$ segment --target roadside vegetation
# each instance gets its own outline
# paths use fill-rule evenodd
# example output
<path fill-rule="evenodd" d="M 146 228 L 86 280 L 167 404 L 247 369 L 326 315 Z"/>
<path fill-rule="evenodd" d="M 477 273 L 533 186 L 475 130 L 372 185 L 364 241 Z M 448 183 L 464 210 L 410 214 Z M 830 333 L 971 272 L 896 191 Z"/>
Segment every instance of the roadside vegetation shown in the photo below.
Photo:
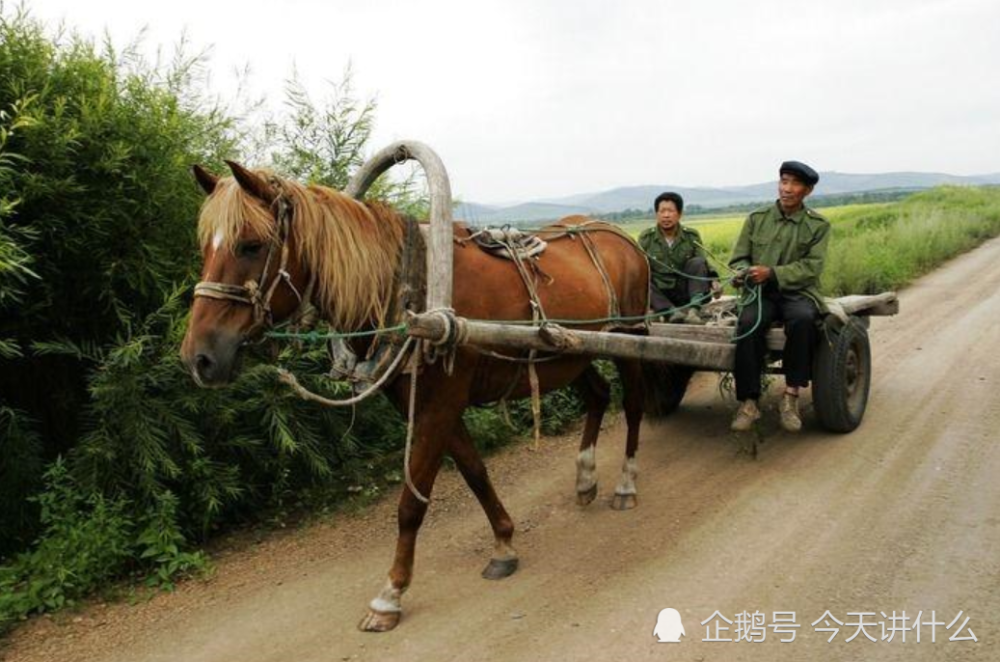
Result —
<path fill-rule="evenodd" d="M 177 357 L 200 261 L 194 224 L 203 196 L 189 172 L 194 162 L 223 173 L 223 158 L 270 166 L 296 179 L 341 187 L 374 146 L 367 145 L 377 110 L 376 102 L 355 97 L 348 72 L 326 100 L 313 101 L 292 76 L 284 114 L 268 114 L 250 100 L 240 100 L 240 111 L 212 97 L 204 87 L 203 58 L 180 51 L 169 63 L 145 62 L 134 47 L 118 50 L 64 32 L 54 36 L 23 10 L 0 5 L 0 631 L 31 614 L 58 609 L 125 578 L 135 585 L 170 589 L 180 577 L 206 569 L 209 559 L 199 550 L 206 540 L 234 527 L 280 525 L 301 513 L 318 513 L 375 497 L 399 481 L 405 424 L 383 397 L 352 410 L 325 410 L 303 402 L 277 383 L 271 357 L 249 359 L 239 381 L 223 391 L 196 391 Z M 1000 190 L 941 189 L 896 203 L 833 209 L 835 240 L 829 272 L 838 274 L 829 291 L 873 291 L 897 286 L 1000 231 Z M 530 407 L 512 403 L 509 420 L 493 407 L 469 411 L 467 421 L 477 443 L 488 451 L 530 431 Z M 322 376 L 329 366 L 322 347 L 280 346 L 277 362 L 297 373 L 310 389 L 337 398 L 347 388 Z M 543 432 L 557 432 L 576 421 L 583 407 L 572 391 L 559 391 L 543 399 Z M 381 181 L 374 192 L 418 215 L 425 207 L 418 180 Z M 723 257 L 733 242 L 740 218 L 701 220 L 710 250 Z"/>
<path fill-rule="evenodd" d="M 399 480 L 405 424 L 383 397 L 352 410 L 327 410 L 304 403 L 276 382 L 272 359 L 250 357 L 239 381 L 222 391 L 197 391 L 179 362 L 178 353 L 200 261 L 194 225 L 203 196 L 189 172 L 194 162 L 223 173 L 225 157 L 270 167 L 301 180 L 341 188 L 366 155 L 377 104 L 354 95 L 349 70 L 323 101 L 313 101 L 292 76 L 283 114 L 264 113 L 252 100 L 241 100 L 239 113 L 206 92 L 202 57 L 180 51 L 167 63 L 144 61 L 136 46 L 116 51 L 63 31 L 53 36 L 24 10 L 0 5 L 0 632 L 30 614 L 58 609 L 126 577 L 133 585 L 170 588 L 180 576 L 205 570 L 208 558 L 197 549 L 207 540 L 232 527 L 282 525 L 291 518 L 372 499 Z M 496 447 L 530 430 L 530 408 L 517 403 L 506 418 L 493 408 L 469 412 L 469 424 L 482 448 Z M 278 361 L 302 376 L 310 388 L 336 398 L 347 388 L 322 377 L 329 367 L 323 349 L 282 345 Z M 371 192 L 418 216 L 426 207 L 418 179 L 380 180 Z M 577 419 L 581 404 L 568 392 L 545 397 L 543 430 L 551 433 Z"/>

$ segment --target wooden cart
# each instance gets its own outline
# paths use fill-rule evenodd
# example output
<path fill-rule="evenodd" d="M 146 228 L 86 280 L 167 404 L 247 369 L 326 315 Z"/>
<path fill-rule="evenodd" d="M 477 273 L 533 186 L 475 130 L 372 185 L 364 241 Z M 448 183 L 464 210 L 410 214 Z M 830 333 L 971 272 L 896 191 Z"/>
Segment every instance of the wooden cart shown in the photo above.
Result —
<path fill-rule="evenodd" d="M 895 292 L 869 296 L 853 295 L 830 300 L 846 314 L 846 323 L 833 317 L 823 320 L 814 364 L 812 387 L 814 409 L 820 425 L 829 431 L 845 433 L 854 430 L 861 422 L 866 408 L 872 375 L 871 354 L 868 333 L 870 317 L 897 314 L 899 305 Z M 732 327 L 665 324 L 650 324 L 650 335 L 656 337 L 709 343 L 715 349 L 696 366 L 690 360 L 679 364 L 681 368 L 666 374 L 671 400 L 661 406 L 668 412 L 680 404 L 690 378 L 695 370 L 732 371 L 735 357 L 735 346 L 731 341 L 734 331 Z M 783 329 L 777 325 L 768 331 L 769 372 L 782 374 L 781 362 L 785 341 Z M 732 306 L 735 302 L 723 300 L 707 306 Z"/>

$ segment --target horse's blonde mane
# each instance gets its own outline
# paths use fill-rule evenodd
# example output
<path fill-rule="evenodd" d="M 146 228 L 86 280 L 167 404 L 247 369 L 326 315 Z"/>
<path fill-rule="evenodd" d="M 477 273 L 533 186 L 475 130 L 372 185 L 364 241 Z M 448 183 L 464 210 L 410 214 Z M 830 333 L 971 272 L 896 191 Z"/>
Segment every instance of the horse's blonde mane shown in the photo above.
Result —
<path fill-rule="evenodd" d="M 319 186 L 306 186 L 282 180 L 282 188 L 293 204 L 292 232 L 302 266 L 316 277 L 314 301 L 335 328 L 346 331 L 358 329 L 366 324 L 385 325 L 405 225 L 404 220 L 389 207 L 376 203 L 362 204 L 332 189 Z M 277 229 L 274 217 L 263 202 L 248 193 L 231 177 L 220 179 L 212 195 L 207 198 L 200 213 L 198 235 L 203 249 L 210 243 L 218 243 L 217 250 L 225 249 L 232 252 L 241 234 L 246 230 L 266 241 L 275 238 Z M 265 171 L 254 172 L 266 179 L 272 175 Z"/>

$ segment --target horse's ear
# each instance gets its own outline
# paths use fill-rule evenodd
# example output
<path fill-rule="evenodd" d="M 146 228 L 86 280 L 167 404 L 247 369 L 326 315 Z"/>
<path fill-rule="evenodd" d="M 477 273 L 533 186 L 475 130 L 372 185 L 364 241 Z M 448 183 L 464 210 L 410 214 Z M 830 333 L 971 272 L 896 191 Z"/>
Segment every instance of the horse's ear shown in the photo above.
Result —
<path fill-rule="evenodd" d="M 195 164 L 192 169 L 196 180 L 206 194 L 211 195 L 214 191 L 218 182 L 218 176 L 214 175 L 203 168 L 199 165 Z"/>
<path fill-rule="evenodd" d="M 243 189 L 249 193 L 269 204 L 273 202 L 277 195 L 275 191 L 264 178 L 245 168 L 236 162 L 227 160 L 226 163 L 230 168 L 236 180 Z"/>

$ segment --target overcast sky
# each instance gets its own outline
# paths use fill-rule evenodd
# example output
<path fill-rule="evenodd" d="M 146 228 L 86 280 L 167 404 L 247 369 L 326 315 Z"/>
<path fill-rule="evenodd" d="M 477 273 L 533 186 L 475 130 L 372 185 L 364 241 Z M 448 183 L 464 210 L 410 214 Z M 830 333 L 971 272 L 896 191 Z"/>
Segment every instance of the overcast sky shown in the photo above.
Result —
<path fill-rule="evenodd" d="M 234 94 L 234 71 L 249 64 L 253 89 L 278 102 L 294 65 L 316 99 L 328 94 L 327 80 L 338 80 L 347 63 L 353 63 L 356 92 L 379 100 L 373 150 L 401 137 L 425 141 L 442 155 L 457 195 L 466 201 L 495 202 L 551 197 L 638 184 L 715 185 L 749 184 L 773 179 L 779 161 L 796 157 L 823 171 L 870 172 L 909 170 L 972 174 L 1000 171 L 1000 7 L 998 0 L 675 1 L 569 1 L 241 0 L 36 0 L 27 4 L 34 15 L 99 37 L 106 28 L 118 44 L 128 42 L 147 26 L 146 45 L 172 47 L 185 29 L 194 47 L 211 47 L 211 89 L 223 96 Z"/>

